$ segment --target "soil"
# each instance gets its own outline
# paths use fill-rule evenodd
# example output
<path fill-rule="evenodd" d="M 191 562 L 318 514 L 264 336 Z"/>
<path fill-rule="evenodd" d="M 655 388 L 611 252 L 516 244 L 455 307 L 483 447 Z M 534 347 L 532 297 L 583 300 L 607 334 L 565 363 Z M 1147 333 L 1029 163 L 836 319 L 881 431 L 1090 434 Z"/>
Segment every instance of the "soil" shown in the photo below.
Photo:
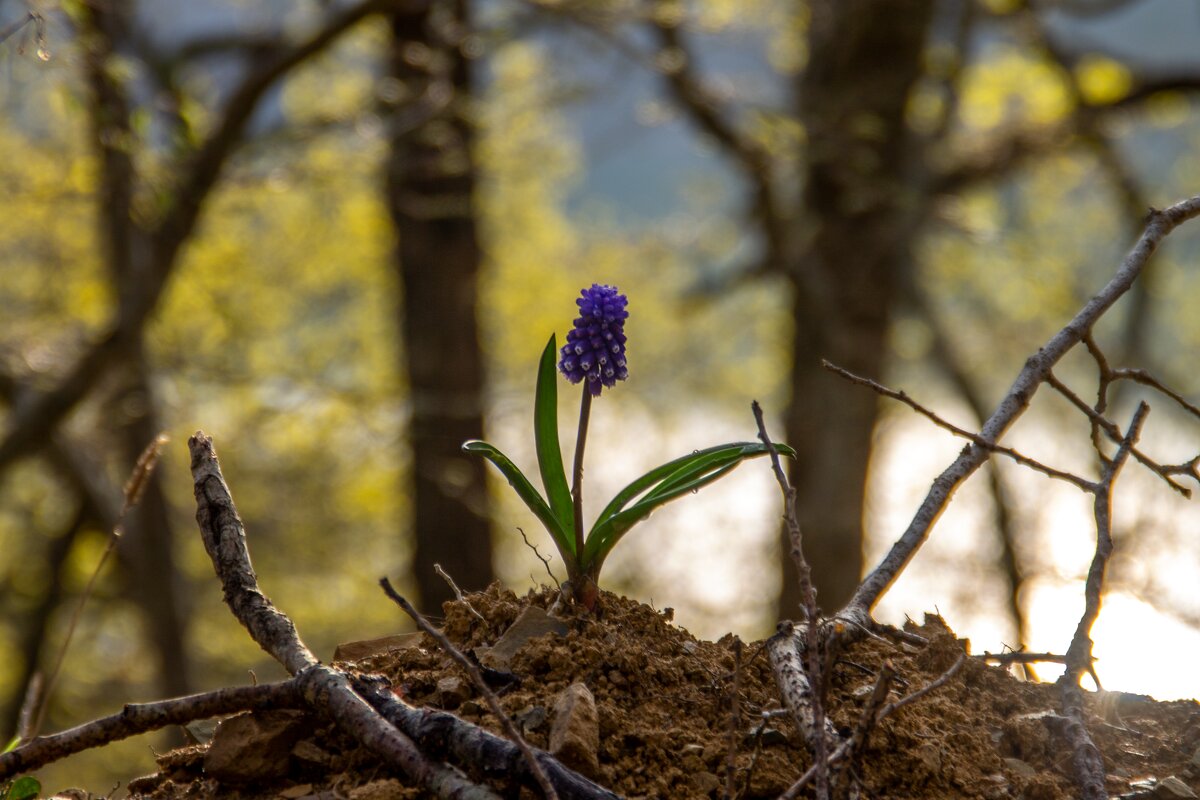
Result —
<path fill-rule="evenodd" d="M 781 703 L 762 643 L 745 644 L 735 678 L 735 640 L 699 641 L 671 621 L 671 612 L 602 593 L 602 616 L 567 613 L 564 635 L 546 634 L 529 640 L 508 662 L 519 681 L 502 693 L 502 705 L 535 747 L 547 748 L 556 699 L 572 683 L 583 682 L 595 698 L 600 740 L 591 768 L 595 781 L 628 798 L 764 798 L 778 796 L 811 763 L 795 726 L 788 716 L 763 717 Z M 948 684 L 882 721 L 870 736 L 864 756 L 854 766 L 865 798 L 1025 798 L 1029 800 L 1075 797 L 1070 752 L 1052 724 L 1059 705 L 1055 686 L 1021 680 L 1007 671 L 972 657 Z M 272 777 L 242 782 L 238 777 L 217 779 L 203 772 L 206 744 L 169 753 L 159 759 L 160 773 L 131 783 L 132 796 L 170 800 L 219 797 L 381 800 L 424 796 L 328 727 L 309 722 L 301 738 L 277 751 Z M 1088 693 L 1089 728 L 1104 757 L 1109 795 L 1145 798 L 1185 798 L 1200 795 L 1200 705 L 1191 701 L 1158 703 L 1144 696 Z M 829 701 L 830 716 L 845 734 L 855 724 L 881 665 L 889 660 L 898 673 L 892 700 L 926 685 L 943 673 L 967 646 L 936 616 L 911 629 L 930 641 L 924 648 L 868 638 L 850 647 L 836 664 Z M 427 637 L 415 635 L 407 645 L 361 659 L 353 669 L 387 675 L 408 702 L 447 710 L 499 733 L 499 727 L 464 673 Z M 481 620 L 459 601 L 445 605 L 444 631 L 465 653 L 485 653 L 529 605 L 547 609 L 557 593 L 549 589 L 521 598 L 497 586 L 466 598 Z M 577 758 L 581 771 L 588 771 L 587 758 Z"/>

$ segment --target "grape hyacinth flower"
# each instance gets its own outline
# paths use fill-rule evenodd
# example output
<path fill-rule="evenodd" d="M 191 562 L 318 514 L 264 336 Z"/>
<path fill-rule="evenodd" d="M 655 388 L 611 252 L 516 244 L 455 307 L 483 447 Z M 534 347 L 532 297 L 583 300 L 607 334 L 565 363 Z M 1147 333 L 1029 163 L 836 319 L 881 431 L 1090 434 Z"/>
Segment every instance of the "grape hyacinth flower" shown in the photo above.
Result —
<path fill-rule="evenodd" d="M 593 284 L 575 300 L 580 310 L 561 350 L 551 334 L 539 360 L 534 396 L 534 443 L 544 496 L 507 456 L 490 443 L 474 440 L 464 443 L 462 450 L 484 456 L 502 473 L 525 504 L 549 532 L 565 564 L 568 579 L 562 586 L 564 593 L 590 610 L 598 603 L 597 581 L 605 559 L 627 531 L 662 505 L 692 493 L 726 475 L 746 459 L 766 455 L 770 450 L 759 442 L 735 442 L 693 451 L 656 467 L 627 485 L 599 512 L 590 528 L 584 528 L 582 498 L 583 460 L 592 399 L 628 376 L 624 322 L 628 317 L 626 296 L 610 285 Z M 558 392 L 556 368 L 573 384 L 583 383 L 574 459 L 573 480 L 569 485 L 559 442 L 558 421 Z M 785 445 L 776 445 L 777 452 L 794 457 L 794 451 Z"/>
<path fill-rule="evenodd" d="M 581 290 L 581 297 L 576 300 L 581 315 L 574 320 L 574 327 L 567 333 L 566 342 L 561 350 L 558 367 L 571 383 L 579 383 L 586 379 L 586 386 L 591 396 L 600 396 L 603 387 L 613 388 L 617 380 L 625 380 L 628 376 L 625 346 L 624 321 L 628 317 L 626 296 L 610 285 L 593 284 L 590 288 Z"/>

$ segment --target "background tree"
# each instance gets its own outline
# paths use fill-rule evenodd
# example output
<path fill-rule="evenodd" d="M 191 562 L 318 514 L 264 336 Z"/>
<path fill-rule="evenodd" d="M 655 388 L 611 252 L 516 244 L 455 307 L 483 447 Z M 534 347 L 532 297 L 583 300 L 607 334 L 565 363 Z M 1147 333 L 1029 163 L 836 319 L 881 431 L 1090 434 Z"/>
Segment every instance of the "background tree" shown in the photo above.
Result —
<path fill-rule="evenodd" d="M 697 25 L 687 13 L 659 12 L 649 15 L 660 45 L 659 66 L 669 95 L 695 127 L 717 146 L 741 176 L 747 197 L 745 214 L 757 232 L 760 259 L 740 275 L 783 274 L 793 294 L 791 397 L 784 414 L 788 438 L 802 454 L 792 466 L 821 605 L 834 608 L 846 599 L 862 572 L 867 481 L 879 411 L 876 399 L 823 370 L 823 358 L 861 374 L 880 375 L 894 368 L 894 322 L 915 314 L 934 335 L 933 360 L 979 415 L 987 413 L 984 391 L 947 342 L 939 310 L 922 297 L 919 251 L 946 200 L 987 182 L 1012 180 L 1030 160 L 1087 148 L 1116 189 L 1116 214 L 1128 214 L 1143 202 L 1129 168 L 1106 132 L 1104 117 L 1162 92 L 1197 88 L 1197 70 L 1184 68 L 1135 71 L 1134 65 L 1073 51 L 1055 41 L 1040 5 L 956 2 L 822 2 L 799 3 L 788 16 L 797 23 L 803 66 L 796 74 L 791 108 L 778 112 L 796 120 L 803 133 L 797 155 L 765 147 L 753 113 L 711 90 L 711 77 L 697 70 L 698 54 L 686 30 Z M 1049 65 L 1047 77 L 1064 99 L 1062 113 L 1041 121 L 1017 117 L 995 128 L 991 142 L 972 141 L 959 114 L 961 97 L 990 36 L 1027 45 L 1033 61 Z M 1008 504 L 1012 494 L 994 477 L 992 488 L 1002 555 L 999 563 L 1010 584 L 1010 608 L 1018 628 L 1023 627 L 1018 599 L 1023 579 Z M 1145 295 L 1139 294 L 1124 334 L 1130 352 L 1145 351 Z M 784 557 L 779 614 L 794 615 L 799 600 L 791 562 Z M 1114 13 L 1117 7 L 1055 4 L 1055 12 L 1089 14 Z"/>
<path fill-rule="evenodd" d="M 472 66 L 467 50 L 473 43 L 467 1 L 455 0 L 393 15 L 388 71 L 397 93 L 389 118 L 391 152 L 386 169 L 388 205 L 397 233 L 396 266 L 401 279 L 400 321 L 410 417 L 408 442 L 412 453 L 414 575 L 422 605 L 433 614 L 453 595 L 449 586 L 434 570 L 439 563 L 464 590 L 482 589 L 493 579 L 489 507 L 483 462 L 460 453 L 462 441 L 483 438 L 484 368 L 477 319 L 479 273 L 483 256 L 478 240 L 475 194 L 476 172 L 471 114 L 473 93 Z"/>
<path fill-rule="evenodd" d="M 854 573 L 931 446 L 897 447 L 901 426 L 862 389 L 814 383 L 820 355 L 907 387 L 967 400 L 956 413 L 985 415 L 1040 326 L 1073 308 L 1080 288 L 1109 268 L 1112 230 L 1135 213 L 1128 208 L 1193 192 L 1195 115 L 1188 64 L 1151 64 L 1157 46 L 1136 57 L 1062 32 L 1078 5 L 912 1 L 908 20 L 926 25 L 874 30 L 890 9 L 788 1 L 450 5 L 314 2 L 290 6 L 283 18 L 216 2 L 187 5 L 204 11 L 206 25 L 161 11 L 167 4 L 102 4 L 114 26 L 112 51 L 95 71 L 78 35 L 89 19 L 48 13 L 45 32 L 51 61 L 38 59 L 30 24 L 0 44 L 0 696 L 14 710 L 30 670 L 52 653 L 71 605 L 104 544 L 133 445 L 128 425 L 153 415 L 174 436 L 162 465 L 168 520 L 183 581 L 211 574 L 196 541 L 179 442 L 199 426 L 240 447 L 222 451 L 254 539 L 256 564 L 323 658 L 337 642 L 395 632 L 394 614 L 374 596 L 380 568 L 402 571 L 418 461 L 397 456 L 420 404 L 409 402 L 401 347 L 423 348 L 442 368 L 482 344 L 487 435 L 526 466 L 530 370 L 549 330 L 563 333 L 578 289 L 599 278 L 627 291 L 632 311 L 629 390 L 595 410 L 588 481 L 616 491 L 632 473 L 695 445 L 698 427 L 717 440 L 752 436 L 745 402 L 780 411 L 787 395 L 863 415 L 854 458 L 835 452 L 810 456 L 819 481 L 845 492 L 817 497 L 842 554 L 818 574 Z M 715 637 L 731 629 L 753 636 L 773 624 L 776 585 L 761 578 L 780 563 L 769 533 L 776 495 L 766 475 L 743 469 L 697 505 L 656 512 L 606 568 L 612 589 L 669 604 L 688 629 Z M 1000 622 L 983 635 L 1005 593 L 1013 613 L 1046 606 L 1036 593 L 1076 567 L 1062 560 L 1060 497 L 1028 477 L 999 468 L 994 504 L 983 491 L 956 504 L 909 581 L 927 564 L 940 582 L 893 593 L 895 618 L 938 604 L 978 640 L 1013 641 Z M 160 678 L 122 568 L 101 577 L 55 709 L 54 726 L 138 697 Z M 1187 387 L 1186 362 L 1200 336 L 1185 300 L 1198 290 L 1186 257 L 1166 252 L 1144 301 L 1120 323 L 1142 333 L 1140 361 Z M 219 596 L 187 588 L 186 652 L 195 684 L 236 683 L 262 655 L 229 630 Z M 1185 617 L 1192 599 L 1171 591 L 1168 547 L 1112 563 L 1115 586 Z M 537 527 L 498 492 L 488 507 L 497 537 L 496 570 L 518 592 L 537 565 L 511 529 Z M 93 121 L 94 81 L 124 94 L 128 112 Z M 452 370 L 406 381 L 453 379 L 434 396 L 469 396 L 479 384 Z M 476 478 L 436 466 L 439 500 Z M 464 585 L 472 568 L 435 556 Z M 817 347 L 794 366 L 794 335 Z M 0 2 L 0 30 L 23 3 Z M 1009 520 L 953 516 L 972 506 Z M 111 266 L 115 251 L 151 272 Z M 1044 443 L 1057 442 L 1052 409 Z M 824 588 L 822 605 L 834 605 L 835 588 Z"/>

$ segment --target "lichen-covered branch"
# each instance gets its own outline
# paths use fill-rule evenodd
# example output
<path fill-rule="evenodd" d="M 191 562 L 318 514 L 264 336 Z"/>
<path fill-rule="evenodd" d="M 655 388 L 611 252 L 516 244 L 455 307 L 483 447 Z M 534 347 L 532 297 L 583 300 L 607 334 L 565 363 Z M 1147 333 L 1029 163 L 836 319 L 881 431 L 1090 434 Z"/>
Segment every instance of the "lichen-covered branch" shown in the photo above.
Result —
<path fill-rule="evenodd" d="M 436 796 L 450 798 L 497 798 L 489 788 L 474 784 L 452 766 L 427 760 L 410 738 L 378 715 L 353 689 L 347 675 L 320 664 L 299 637 L 292 622 L 268 600 L 258 587 L 245 541 L 245 531 L 219 467 L 211 438 L 198 431 L 189 441 L 197 507 L 197 519 L 206 548 L 223 587 L 226 602 L 257 643 L 297 678 L 301 693 L 312 708 L 328 716 L 354 738 Z"/>

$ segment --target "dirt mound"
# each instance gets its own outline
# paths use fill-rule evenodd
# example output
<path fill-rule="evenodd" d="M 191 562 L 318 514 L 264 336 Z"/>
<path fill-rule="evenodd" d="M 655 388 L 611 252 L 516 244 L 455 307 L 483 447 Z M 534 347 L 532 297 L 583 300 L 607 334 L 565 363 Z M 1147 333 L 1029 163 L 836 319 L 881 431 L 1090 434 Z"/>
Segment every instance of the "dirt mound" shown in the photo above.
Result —
<path fill-rule="evenodd" d="M 762 643 L 745 644 L 735 678 L 734 638 L 700 642 L 671 622 L 671 613 L 611 595 L 602 595 L 602 616 L 544 616 L 556 593 L 548 590 L 520 597 L 495 586 L 463 603 L 447 603 L 444 631 L 462 649 L 477 656 L 500 688 L 503 707 L 535 747 L 558 750 L 566 763 L 628 798 L 721 798 L 732 785 L 732 797 L 774 798 L 805 770 L 810 761 L 790 717 L 763 715 L 781 706 Z M 879 723 L 855 769 L 869 798 L 1026 798 L 1033 800 L 1075 796 L 1069 752 L 1056 732 L 1057 692 L 1053 686 L 1020 681 L 1005 671 L 971 658 L 949 684 Z M 159 759 L 160 773 L 131 783 L 133 796 L 160 798 L 256 797 L 372 799 L 422 797 L 331 727 L 292 712 L 274 712 L 224 727 L 248 727 L 254 764 L 241 757 L 225 768 L 206 745 L 173 752 Z M 1193 797 L 1200 784 L 1200 707 L 1194 702 L 1157 703 L 1144 697 L 1110 693 L 1089 696 L 1090 730 L 1104 755 L 1110 793 L 1148 797 Z M 845 731 L 855 723 L 885 659 L 898 671 L 894 693 L 906 694 L 931 682 L 954 662 L 965 646 L 937 617 L 929 617 L 917 631 L 931 642 L 922 648 L 869 639 L 850 647 L 835 667 L 829 715 Z M 500 728 L 464 673 L 425 636 L 416 636 L 354 663 L 355 670 L 388 675 L 398 693 L 415 705 L 445 709 L 499 733 Z M 550 739 L 569 687 L 582 683 L 594 699 L 598 741 L 566 747 Z M 534 617 L 553 630 L 514 646 L 509 628 L 524 629 Z"/>

